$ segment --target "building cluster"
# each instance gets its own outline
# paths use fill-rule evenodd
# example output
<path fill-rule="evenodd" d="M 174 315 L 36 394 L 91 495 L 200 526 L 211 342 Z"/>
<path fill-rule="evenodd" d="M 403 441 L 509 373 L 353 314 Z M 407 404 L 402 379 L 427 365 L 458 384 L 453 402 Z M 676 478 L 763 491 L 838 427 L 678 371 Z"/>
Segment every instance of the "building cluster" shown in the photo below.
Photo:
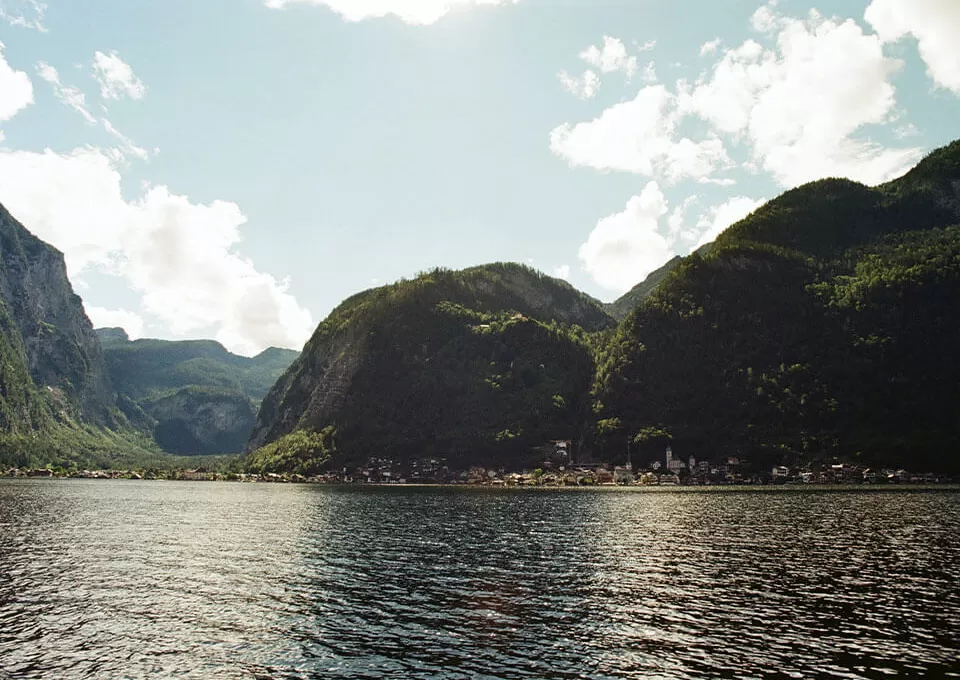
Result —
<path fill-rule="evenodd" d="M 398 461 L 382 456 L 372 456 L 363 465 L 338 469 L 311 476 L 287 473 L 244 474 L 240 473 L 223 473 L 201 467 L 183 470 L 66 470 L 54 468 L 22 469 L 12 468 L 5 474 L 10 477 L 65 477 L 99 479 L 161 479 L 191 481 L 223 481 L 340 484 L 453 484 L 499 486 L 631 486 L 801 484 L 945 483 L 956 480 L 931 473 L 914 473 L 901 469 L 877 469 L 841 463 L 815 468 L 774 467 L 768 472 L 748 472 L 744 460 L 736 456 L 728 456 L 719 461 L 699 460 L 692 455 L 685 460 L 675 455 L 668 445 L 662 458 L 636 470 L 629 459 L 622 466 L 574 461 L 571 441 L 556 441 L 547 449 L 539 468 L 515 471 L 499 467 L 474 466 L 464 470 L 451 467 L 444 457 L 424 457 L 409 461 Z"/>

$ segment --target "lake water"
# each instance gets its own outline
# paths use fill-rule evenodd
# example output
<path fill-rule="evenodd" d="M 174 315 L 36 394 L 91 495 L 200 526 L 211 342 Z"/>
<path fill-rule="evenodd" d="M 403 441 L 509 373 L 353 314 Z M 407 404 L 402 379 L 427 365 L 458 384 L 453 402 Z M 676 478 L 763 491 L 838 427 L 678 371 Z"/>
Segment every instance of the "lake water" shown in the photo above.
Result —
<path fill-rule="evenodd" d="M 568 491 L 402 488 L 349 489 L 312 486 L 73 480 L 0 480 L 0 678 L 814 678 L 960 677 L 960 492 Z"/>

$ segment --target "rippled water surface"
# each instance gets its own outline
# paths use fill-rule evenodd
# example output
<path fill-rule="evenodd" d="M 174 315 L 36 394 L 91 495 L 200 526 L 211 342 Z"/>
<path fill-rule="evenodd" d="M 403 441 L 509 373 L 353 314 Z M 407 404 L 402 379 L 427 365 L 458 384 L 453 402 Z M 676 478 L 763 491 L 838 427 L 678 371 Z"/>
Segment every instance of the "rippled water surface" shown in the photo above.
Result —
<path fill-rule="evenodd" d="M 345 489 L 310 486 L 72 480 L 0 480 L 0 677 L 21 678 L 790 678 L 960 677 L 960 495 L 956 492 L 697 492 L 563 491 L 396 488 Z"/>

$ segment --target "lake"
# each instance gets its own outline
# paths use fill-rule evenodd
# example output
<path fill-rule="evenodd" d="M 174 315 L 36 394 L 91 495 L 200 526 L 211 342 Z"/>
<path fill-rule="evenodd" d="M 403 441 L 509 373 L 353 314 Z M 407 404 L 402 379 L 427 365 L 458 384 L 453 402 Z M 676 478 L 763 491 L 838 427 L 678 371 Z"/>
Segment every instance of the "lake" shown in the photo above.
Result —
<path fill-rule="evenodd" d="M 364 488 L 228 483 L 13 479 L 0 481 L 0 678 L 812 678 L 960 677 L 960 494 L 956 491 L 565 491 L 390 487 Z"/>

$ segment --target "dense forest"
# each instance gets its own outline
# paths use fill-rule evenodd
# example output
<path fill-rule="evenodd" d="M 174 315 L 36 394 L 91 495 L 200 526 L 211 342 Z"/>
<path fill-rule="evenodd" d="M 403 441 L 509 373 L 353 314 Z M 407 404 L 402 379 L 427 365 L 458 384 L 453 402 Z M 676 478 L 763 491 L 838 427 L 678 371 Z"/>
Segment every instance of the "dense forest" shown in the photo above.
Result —
<path fill-rule="evenodd" d="M 374 455 L 397 460 L 439 455 L 460 468 L 481 461 L 504 465 L 534 464 L 543 455 L 539 448 L 553 439 L 576 439 L 590 412 L 589 392 L 594 370 L 589 334 L 612 328 L 615 324 L 598 303 L 567 284 L 520 265 L 496 264 L 457 272 L 440 269 L 348 299 L 320 325 L 301 356 L 263 402 L 252 449 L 267 444 L 248 459 L 248 467 L 259 470 L 286 469 L 309 472 L 324 465 L 357 464 Z M 316 433 L 307 439 L 303 431 Z"/>
<path fill-rule="evenodd" d="M 933 153 L 905 177 L 874 189 L 845 180 L 822 180 L 790 191 L 724 232 L 707 255 L 687 257 L 627 319 L 597 355 L 598 369 L 594 391 L 598 421 L 596 445 L 602 448 L 630 438 L 640 456 L 656 455 L 668 440 L 680 455 L 710 456 L 742 455 L 758 470 L 776 464 L 847 460 L 873 465 L 910 465 L 918 469 L 957 471 L 960 458 L 960 364 L 953 349 L 960 332 L 960 227 L 956 227 L 960 197 L 960 143 Z"/>

